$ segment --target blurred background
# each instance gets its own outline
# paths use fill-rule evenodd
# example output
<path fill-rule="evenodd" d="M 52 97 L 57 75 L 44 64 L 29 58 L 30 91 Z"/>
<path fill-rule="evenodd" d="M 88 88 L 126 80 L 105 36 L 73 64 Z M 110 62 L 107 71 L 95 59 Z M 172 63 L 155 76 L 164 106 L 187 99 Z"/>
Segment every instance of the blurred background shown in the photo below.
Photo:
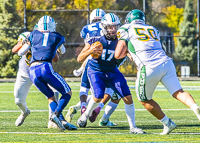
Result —
<path fill-rule="evenodd" d="M 65 46 L 67 53 L 60 55 L 60 59 L 58 63 L 53 64 L 55 71 L 62 75 L 64 77 L 73 77 L 73 70 L 79 68 L 81 64 L 76 61 L 76 57 L 84 46 L 84 40 L 80 38 L 80 32 L 83 26 L 89 23 L 89 15 L 92 10 L 98 8 L 104 9 L 106 13 L 111 12 L 116 14 L 120 18 L 122 26 L 128 12 L 134 9 L 142 10 L 146 16 L 146 23 L 152 25 L 157 28 L 160 32 L 162 47 L 168 56 L 172 57 L 176 67 L 177 75 L 184 77 L 199 76 L 199 47 L 199 22 L 199 0 L 0 0 L 0 78 L 12 78 L 16 76 L 18 68 L 18 62 L 20 58 L 18 55 L 11 52 L 12 47 L 16 44 L 19 34 L 26 31 L 32 31 L 39 18 L 46 14 L 53 17 L 57 24 L 56 31 L 62 34 L 66 40 Z M 134 63 L 128 60 L 120 67 L 120 71 L 126 76 L 136 76 L 137 71 Z"/>

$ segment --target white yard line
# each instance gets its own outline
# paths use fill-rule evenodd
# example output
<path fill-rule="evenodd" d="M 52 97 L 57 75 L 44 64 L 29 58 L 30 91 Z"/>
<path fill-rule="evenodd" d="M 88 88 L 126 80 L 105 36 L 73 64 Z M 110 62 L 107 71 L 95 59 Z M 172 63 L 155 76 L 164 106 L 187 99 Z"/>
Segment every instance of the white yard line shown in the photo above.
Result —
<path fill-rule="evenodd" d="M 71 135 L 85 135 L 89 134 L 87 135 L 91 134 L 93 135 L 97 134 L 100 134 L 105 135 L 105 134 L 109 135 L 122 134 L 130 134 L 128 133 L 51 133 L 45 132 L 47 133 L 43 132 L 0 132 L 0 134 L 31 134 L 46 135 L 54 135 L 59 134 L 59 135 L 63 134 L 64 136 L 64 134 Z M 195 133 L 187 132 L 189 133 L 184 132 L 182 133 L 171 133 L 169 134 L 174 134 L 179 135 L 177 134 L 184 135 L 182 134 L 187 135 L 200 135 L 200 133 Z M 149 134 L 161 134 L 159 133 L 146 133 Z"/>
<path fill-rule="evenodd" d="M 175 111 L 188 110 L 192 110 L 190 109 L 163 109 L 161 110 Z M 20 110 L 0 110 L 0 112 L 20 112 Z M 31 110 L 31 112 L 47 112 L 50 110 Z M 148 111 L 145 109 L 135 109 L 135 111 Z M 117 109 L 114 111 L 125 111 L 125 109 Z M 105 110 L 103 109 L 100 111 L 102 112 Z M 65 111 L 69 111 L 67 110 L 62 110 Z"/>

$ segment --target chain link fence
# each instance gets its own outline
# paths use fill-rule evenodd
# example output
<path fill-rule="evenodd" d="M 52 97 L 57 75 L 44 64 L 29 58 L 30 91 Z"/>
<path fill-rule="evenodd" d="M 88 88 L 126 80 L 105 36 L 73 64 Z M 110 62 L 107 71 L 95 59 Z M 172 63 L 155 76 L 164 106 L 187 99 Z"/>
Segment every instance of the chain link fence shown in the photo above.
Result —
<path fill-rule="evenodd" d="M 84 46 L 84 40 L 80 38 L 80 31 L 84 25 L 88 24 L 88 20 L 89 14 L 92 10 L 89 9 L 85 10 L 74 10 L 58 9 L 56 10 L 26 10 L 26 17 L 27 21 L 26 26 L 27 26 L 26 30 L 31 31 L 41 16 L 46 15 L 52 16 L 57 23 L 56 31 L 60 33 L 65 37 L 66 41 L 65 45 L 66 49 L 66 53 L 60 56 L 59 62 L 53 64 L 55 71 L 62 75 L 62 76 L 67 77 L 73 76 L 73 70 L 79 68 L 81 64 L 76 61 L 76 59 L 81 50 Z M 173 58 L 173 54 L 175 51 L 176 46 L 175 41 L 174 33 L 171 32 L 170 28 L 167 27 L 166 24 L 162 24 L 160 18 L 159 13 L 161 13 L 161 9 L 168 6 L 175 5 L 179 8 L 184 8 L 185 4 L 180 2 L 176 0 L 166 1 L 161 1 L 157 2 L 154 0 L 151 1 L 146 1 L 146 5 L 140 6 L 139 10 L 140 9 L 144 11 L 147 19 L 147 23 L 156 27 L 160 32 L 162 46 L 166 53 L 168 55 Z M 134 63 L 128 60 L 120 67 L 120 71 L 126 76 L 136 76 L 137 72 Z M 105 10 L 106 13 L 109 12 L 115 13 L 120 19 L 122 24 L 124 24 L 125 18 L 127 14 L 130 10 L 125 11 L 119 10 L 118 11 L 116 6 L 116 10 Z M 174 62 L 176 66 L 178 76 L 181 76 L 181 66 L 189 66 L 188 63 L 180 60 L 180 61 L 176 59 Z M 192 70 L 193 72 L 188 75 L 197 75 L 197 70 Z M 137 6 L 132 9 L 138 8 Z M 196 68 L 195 66 L 190 68 Z"/>

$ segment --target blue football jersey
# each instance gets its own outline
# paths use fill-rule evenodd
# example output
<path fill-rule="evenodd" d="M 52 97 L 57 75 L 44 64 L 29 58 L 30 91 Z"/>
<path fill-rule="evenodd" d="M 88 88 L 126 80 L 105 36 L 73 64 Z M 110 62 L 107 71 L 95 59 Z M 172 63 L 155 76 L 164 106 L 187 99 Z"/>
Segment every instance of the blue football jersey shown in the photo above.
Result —
<path fill-rule="evenodd" d="M 116 67 L 116 59 L 114 57 L 115 49 L 118 41 L 117 37 L 115 40 L 109 40 L 104 37 L 106 36 L 102 36 L 98 38 L 96 37 L 94 37 L 87 42 L 91 45 L 93 45 L 91 44 L 97 41 L 100 41 L 102 43 L 103 47 L 103 51 L 101 56 L 97 59 L 95 59 L 93 58 L 88 61 L 88 66 L 92 68 L 91 69 L 104 72 L 109 72 L 113 71 Z"/>
<path fill-rule="evenodd" d="M 82 39 L 83 37 L 86 44 L 94 35 L 97 37 L 99 37 L 103 35 L 101 29 L 102 31 L 101 27 L 101 23 L 99 22 L 95 22 L 97 23 L 92 23 L 84 26 L 81 31 L 80 34 L 80 36 Z"/>
<path fill-rule="evenodd" d="M 30 64 L 35 61 L 41 61 L 52 62 L 52 60 L 54 57 L 59 46 L 65 42 L 65 38 L 60 34 L 56 32 L 47 32 L 43 33 L 39 31 L 35 30 L 30 33 L 29 41 L 31 42 L 32 48 L 31 46 L 32 57 L 30 63 Z"/>

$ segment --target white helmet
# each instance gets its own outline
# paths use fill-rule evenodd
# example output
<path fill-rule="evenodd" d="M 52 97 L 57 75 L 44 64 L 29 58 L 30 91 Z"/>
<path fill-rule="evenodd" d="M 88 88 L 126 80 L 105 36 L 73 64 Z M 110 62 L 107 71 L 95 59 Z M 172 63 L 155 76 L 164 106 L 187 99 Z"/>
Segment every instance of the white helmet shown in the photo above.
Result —
<path fill-rule="evenodd" d="M 38 22 L 38 31 L 46 31 L 55 32 L 56 28 L 56 24 L 54 19 L 51 17 L 46 15 L 42 17 L 41 17 Z"/>
<path fill-rule="evenodd" d="M 90 17 L 90 23 L 101 21 L 102 17 L 106 14 L 104 10 L 98 8 L 96 9 L 95 9 L 91 12 Z"/>
<path fill-rule="evenodd" d="M 103 34 L 107 37 L 106 38 L 110 39 L 114 39 L 117 38 L 117 31 L 120 25 L 121 24 L 119 19 L 118 16 L 112 13 L 109 13 L 107 14 L 103 17 L 101 21 L 102 26 L 102 30 Z"/>

